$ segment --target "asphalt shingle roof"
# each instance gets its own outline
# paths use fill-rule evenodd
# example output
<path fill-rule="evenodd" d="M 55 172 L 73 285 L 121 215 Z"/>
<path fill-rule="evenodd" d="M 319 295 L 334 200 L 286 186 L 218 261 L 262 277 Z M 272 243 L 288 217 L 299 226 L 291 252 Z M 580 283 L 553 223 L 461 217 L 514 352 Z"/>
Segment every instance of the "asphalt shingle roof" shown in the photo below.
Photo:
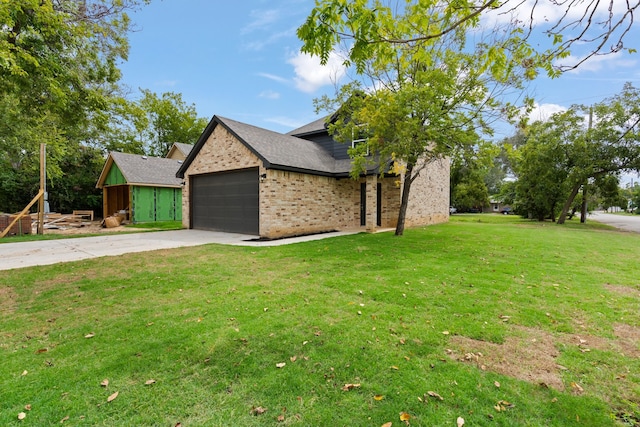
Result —
<path fill-rule="evenodd" d="M 293 130 L 287 133 L 287 135 L 298 136 L 325 131 L 326 131 L 326 121 L 328 117 L 323 117 L 315 121 Z"/>
<path fill-rule="evenodd" d="M 350 159 L 336 160 L 330 153 L 315 142 L 293 136 L 289 134 L 283 134 L 215 115 L 199 139 L 191 153 L 176 173 L 181 178 L 206 141 L 213 132 L 216 126 L 222 125 L 259 158 L 264 162 L 265 168 L 297 171 L 311 174 L 331 176 L 344 176 L 348 175 L 352 167 Z M 320 119 L 299 129 L 306 129 L 306 133 L 321 131 L 324 127 L 324 119 Z M 375 166 L 372 166 L 370 172 L 375 172 Z"/>
<path fill-rule="evenodd" d="M 320 172 L 330 174 L 335 173 L 335 160 L 330 153 L 315 143 L 299 138 L 282 134 L 222 117 L 218 117 L 219 121 L 268 164 L 267 167 L 285 167 Z"/>
<path fill-rule="evenodd" d="M 181 143 L 176 142 L 174 145 L 178 149 L 185 155 L 185 157 L 189 155 L 191 151 L 194 146 L 193 144 Z"/>
<path fill-rule="evenodd" d="M 113 152 L 109 154 L 124 176 L 128 184 L 138 184 L 160 186 L 180 186 L 182 180 L 176 177 L 176 173 L 183 162 L 177 160 L 164 158 L 152 157 L 125 153 Z"/>

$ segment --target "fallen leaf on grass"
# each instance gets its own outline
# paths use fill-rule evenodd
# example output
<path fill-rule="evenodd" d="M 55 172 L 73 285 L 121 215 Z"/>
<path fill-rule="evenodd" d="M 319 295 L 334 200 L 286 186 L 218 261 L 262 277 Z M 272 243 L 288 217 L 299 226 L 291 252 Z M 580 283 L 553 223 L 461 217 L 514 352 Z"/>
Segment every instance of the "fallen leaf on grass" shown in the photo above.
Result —
<path fill-rule="evenodd" d="M 61 425 L 62 424 L 66 421 L 69 420 L 70 417 L 68 416 L 66 416 L 60 420 Z"/>
<path fill-rule="evenodd" d="M 571 386 L 573 390 L 577 393 L 582 393 L 584 390 L 580 385 L 575 382 L 571 382 Z"/>
<path fill-rule="evenodd" d="M 284 422 L 285 420 L 285 416 L 281 414 L 281 416 L 280 414 L 277 418 L 277 422 Z"/>
<path fill-rule="evenodd" d="M 405 412 L 401 412 L 400 415 L 400 420 L 409 423 L 407 422 L 411 419 L 411 415 Z"/>
<path fill-rule="evenodd" d="M 21 375 L 22 376 L 26 376 L 28 373 L 28 371 L 26 370 L 24 370 Z"/>
<path fill-rule="evenodd" d="M 494 407 L 494 409 L 498 412 L 503 412 L 510 408 L 514 407 L 515 405 L 507 401 L 501 400 L 497 402 L 497 403 Z"/>
<path fill-rule="evenodd" d="M 383 400 L 384 398 L 384 396 L 382 395 L 375 395 L 374 398 L 374 400 L 379 401 Z"/>
<path fill-rule="evenodd" d="M 252 407 L 251 412 L 252 415 L 257 416 L 262 415 L 267 412 L 267 408 L 264 408 L 260 406 L 258 407 Z"/>
<path fill-rule="evenodd" d="M 462 417 L 458 417 L 457 420 L 457 427 L 463 427 L 465 423 L 465 421 Z"/>
<path fill-rule="evenodd" d="M 392 427 L 392 422 L 388 422 L 384 424 L 380 427 Z"/>
<path fill-rule="evenodd" d="M 32 407 L 31 404 L 27 404 L 26 406 L 25 404 L 25 410 L 30 411 Z"/>
<path fill-rule="evenodd" d="M 399 367 L 394 365 L 390 367 L 392 368 L 390 369 L 395 370 L 399 370 Z"/>
<path fill-rule="evenodd" d="M 104 379 L 100 384 L 100 386 L 104 387 L 108 387 L 109 381 L 108 379 Z"/>
<path fill-rule="evenodd" d="M 96 334 L 92 332 L 84 336 L 84 338 L 89 339 L 89 338 L 93 338 L 95 335 Z"/>
<path fill-rule="evenodd" d="M 109 403 L 116 399 L 118 396 L 119 392 L 116 392 L 112 394 L 107 398 L 107 402 L 109 402 Z"/>
<path fill-rule="evenodd" d="M 497 381 L 494 382 L 495 387 L 500 388 L 501 384 Z"/>
<path fill-rule="evenodd" d="M 287 365 L 286 364 L 285 362 L 280 362 L 282 363 L 277 363 L 276 366 L 278 368 L 282 368 Z"/>
<path fill-rule="evenodd" d="M 341 389 L 344 391 L 349 391 L 355 388 L 360 388 L 361 384 L 345 384 Z"/>
<path fill-rule="evenodd" d="M 442 396 L 437 393 L 432 391 L 428 391 L 427 394 L 429 396 L 440 400 L 442 401 L 445 399 Z"/>
<path fill-rule="evenodd" d="M 444 335 L 448 335 L 451 333 L 448 331 L 443 331 L 442 334 Z"/>
<path fill-rule="evenodd" d="M 48 352 L 48 348 L 41 348 L 43 349 L 38 349 L 35 353 L 35 354 L 39 354 L 43 353 Z"/>
<path fill-rule="evenodd" d="M 295 356 L 290 357 L 290 361 L 293 363 L 297 360 L 297 356 L 293 355 Z"/>
<path fill-rule="evenodd" d="M 151 385 L 156 383 L 156 380 L 152 379 L 148 380 L 145 383 L 145 385 Z"/>
<path fill-rule="evenodd" d="M 24 420 L 26 417 L 26 413 L 22 412 L 20 412 L 17 417 L 20 420 Z"/>

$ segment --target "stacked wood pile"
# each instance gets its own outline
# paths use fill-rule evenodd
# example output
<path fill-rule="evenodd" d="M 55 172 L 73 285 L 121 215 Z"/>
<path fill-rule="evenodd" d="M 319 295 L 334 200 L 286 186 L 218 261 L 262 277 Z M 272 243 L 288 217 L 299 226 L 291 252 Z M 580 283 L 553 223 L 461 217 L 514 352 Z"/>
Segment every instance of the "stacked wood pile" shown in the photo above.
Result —
<path fill-rule="evenodd" d="M 44 216 L 44 229 L 78 228 L 83 227 L 90 224 L 93 219 L 93 211 L 74 211 L 74 214 L 46 213 Z M 26 217 L 37 222 L 37 214 L 31 214 L 31 217 Z"/>

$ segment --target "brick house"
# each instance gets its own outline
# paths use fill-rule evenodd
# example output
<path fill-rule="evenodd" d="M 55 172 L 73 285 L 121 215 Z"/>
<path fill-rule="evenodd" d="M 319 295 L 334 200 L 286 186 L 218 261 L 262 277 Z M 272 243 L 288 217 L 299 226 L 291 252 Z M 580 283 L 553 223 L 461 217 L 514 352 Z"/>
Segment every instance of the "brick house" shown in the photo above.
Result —
<path fill-rule="evenodd" d="M 361 228 L 370 232 L 380 228 L 395 227 L 400 203 L 402 177 L 382 175 L 373 167 L 357 180 L 350 179 L 351 161 L 347 153 L 347 144 L 336 143 L 327 132 L 324 118 L 308 124 L 285 135 L 218 116 L 214 116 L 176 174 L 183 182 L 183 225 L 187 228 L 232 232 L 256 235 L 269 239 L 337 230 Z M 406 221 L 407 227 L 448 221 L 449 193 L 449 162 L 445 159 L 429 164 L 413 183 Z"/>

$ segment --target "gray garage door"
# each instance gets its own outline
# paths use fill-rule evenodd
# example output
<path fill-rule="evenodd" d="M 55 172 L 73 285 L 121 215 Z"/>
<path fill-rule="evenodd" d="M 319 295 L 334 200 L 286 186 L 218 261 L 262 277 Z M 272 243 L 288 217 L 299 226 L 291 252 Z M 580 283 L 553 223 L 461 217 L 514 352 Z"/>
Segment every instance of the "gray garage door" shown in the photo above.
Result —
<path fill-rule="evenodd" d="M 259 235 L 259 182 L 258 169 L 247 169 L 247 170 L 192 176 L 191 183 L 191 220 L 192 228 L 219 231 Z"/>

